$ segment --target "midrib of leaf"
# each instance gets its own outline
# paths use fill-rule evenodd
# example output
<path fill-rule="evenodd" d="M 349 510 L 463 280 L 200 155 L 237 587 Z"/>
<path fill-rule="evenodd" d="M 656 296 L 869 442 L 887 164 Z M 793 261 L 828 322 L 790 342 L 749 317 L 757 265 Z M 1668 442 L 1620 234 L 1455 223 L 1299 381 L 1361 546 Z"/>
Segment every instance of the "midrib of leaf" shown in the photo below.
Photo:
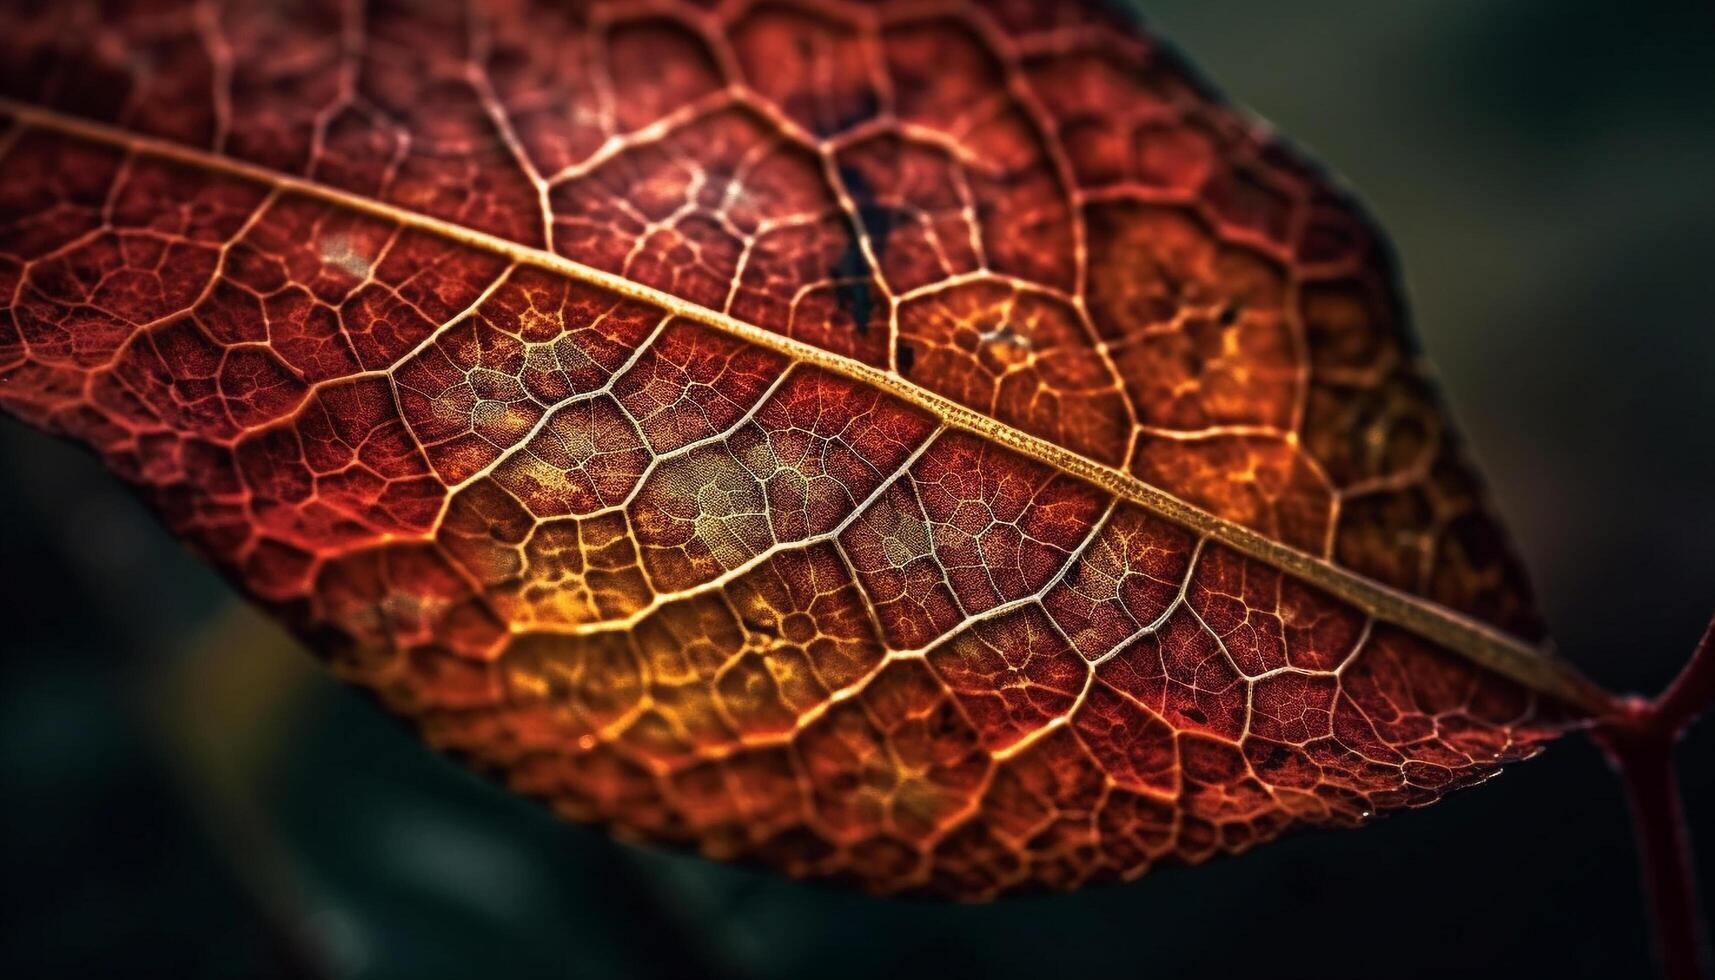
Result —
<path fill-rule="evenodd" d="M 0 97 L 0 110 L 25 126 L 51 131 L 292 192 L 412 228 L 611 291 L 782 354 L 794 362 L 808 364 L 879 389 L 944 421 L 1088 483 L 1350 603 L 1373 618 L 1404 628 L 1503 676 L 1597 716 L 1607 711 L 1610 699 L 1602 690 L 1554 655 L 1549 645 L 1534 646 L 1440 604 L 1410 594 L 1284 544 L 1254 530 L 1204 510 L 1134 476 L 998 421 L 886 371 L 768 330 L 563 256 L 313 181 L 205 151 Z"/>

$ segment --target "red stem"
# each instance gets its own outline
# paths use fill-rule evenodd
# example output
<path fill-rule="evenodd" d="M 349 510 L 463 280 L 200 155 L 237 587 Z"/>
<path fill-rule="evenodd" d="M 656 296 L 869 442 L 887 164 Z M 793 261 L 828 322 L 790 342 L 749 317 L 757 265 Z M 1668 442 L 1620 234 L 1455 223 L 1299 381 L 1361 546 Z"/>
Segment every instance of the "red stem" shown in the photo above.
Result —
<path fill-rule="evenodd" d="M 1662 695 L 1652 701 L 1638 698 L 1616 700 L 1615 713 L 1590 732 L 1621 776 L 1626 788 L 1643 866 L 1643 880 L 1653 914 L 1657 952 L 1664 976 L 1672 980 L 1697 980 L 1708 975 L 1710 945 L 1702 912 L 1680 794 L 1671 764 L 1671 750 L 1689 724 L 1715 701 L 1715 623 L 1713 619 L 1685 668 Z"/>
<path fill-rule="evenodd" d="M 1653 710 L 1661 726 L 1672 731 L 1674 739 L 1678 737 L 1697 717 L 1715 703 L 1715 618 L 1712 618 L 1689 662 L 1664 693 L 1656 699 Z"/>

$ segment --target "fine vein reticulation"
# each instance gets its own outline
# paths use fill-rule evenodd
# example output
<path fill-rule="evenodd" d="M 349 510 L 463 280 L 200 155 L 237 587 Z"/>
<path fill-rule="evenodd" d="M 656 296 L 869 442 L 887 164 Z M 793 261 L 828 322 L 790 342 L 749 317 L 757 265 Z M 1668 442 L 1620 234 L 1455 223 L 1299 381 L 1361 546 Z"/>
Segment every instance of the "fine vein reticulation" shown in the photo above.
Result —
<path fill-rule="evenodd" d="M 1065 887 L 1240 850 L 1298 825 L 1358 823 L 1375 812 L 1425 803 L 1532 750 L 1600 701 L 1545 651 L 1526 586 L 1409 345 L 1385 250 L 1351 202 L 1204 90 L 1137 27 L 1061 4 L 410 5 L 307 3 L 186 5 L 116 17 L 80 2 L 0 14 L 0 50 L 17 69 L 0 81 L 0 402 L 25 419 L 84 441 L 148 496 L 171 525 L 438 746 L 456 750 L 573 817 L 871 887 L 981 897 L 1020 887 Z"/>

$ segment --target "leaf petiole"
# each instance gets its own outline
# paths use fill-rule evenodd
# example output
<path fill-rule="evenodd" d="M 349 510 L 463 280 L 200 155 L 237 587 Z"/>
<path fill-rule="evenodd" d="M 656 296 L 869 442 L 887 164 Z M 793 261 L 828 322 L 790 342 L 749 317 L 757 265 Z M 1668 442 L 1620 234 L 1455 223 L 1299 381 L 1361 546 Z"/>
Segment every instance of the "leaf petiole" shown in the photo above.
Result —
<path fill-rule="evenodd" d="M 1664 976 L 1672 980 L 1690 980 L 1710 976 L 1710 942 L 1698 892 L 1683 805 L 1671 761 L 1672 749 L 1692 722 L 1715 702 L 1715 622 L 1713 618 L 1686 666 L 1662 694 L 1653 700 L 1639 697 L 1614 698 L 1612 712 L 1588 733 L 1604 752 L 1625 785 L 1639 849 L 1644 887 L 1650 901 L 1658 957 Z"/>

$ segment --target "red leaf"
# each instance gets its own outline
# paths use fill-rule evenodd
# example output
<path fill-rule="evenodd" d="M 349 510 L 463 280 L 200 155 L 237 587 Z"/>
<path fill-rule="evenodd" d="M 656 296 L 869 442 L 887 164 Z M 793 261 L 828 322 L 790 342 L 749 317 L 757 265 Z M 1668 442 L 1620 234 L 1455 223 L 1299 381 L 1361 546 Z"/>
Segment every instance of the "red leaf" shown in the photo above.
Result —
<path fill-rule="evenodd" d="M 1526 583 L 1409 341 L 1387 251 L 1362 214 L 1317 171 L 1219 101 L 1140 28 L 1074 5 L 1026 0 L 924 13 L 921 4 L 619 7 L 521 2 L 382 4 L 349 21 L 315 4 L 73 3 L 0 11 L 0 402 L 21 418 L 84 442 L 151 500 L 171 527 L 425 735 L 572 817 L 883 891 L 922 890 L 974 899 L 1025 886 L 1065 888 L 1241 850 L 1298 826 L 1351 825 L 1485 778 L 1607 702 L 1547 653 Z"/>

